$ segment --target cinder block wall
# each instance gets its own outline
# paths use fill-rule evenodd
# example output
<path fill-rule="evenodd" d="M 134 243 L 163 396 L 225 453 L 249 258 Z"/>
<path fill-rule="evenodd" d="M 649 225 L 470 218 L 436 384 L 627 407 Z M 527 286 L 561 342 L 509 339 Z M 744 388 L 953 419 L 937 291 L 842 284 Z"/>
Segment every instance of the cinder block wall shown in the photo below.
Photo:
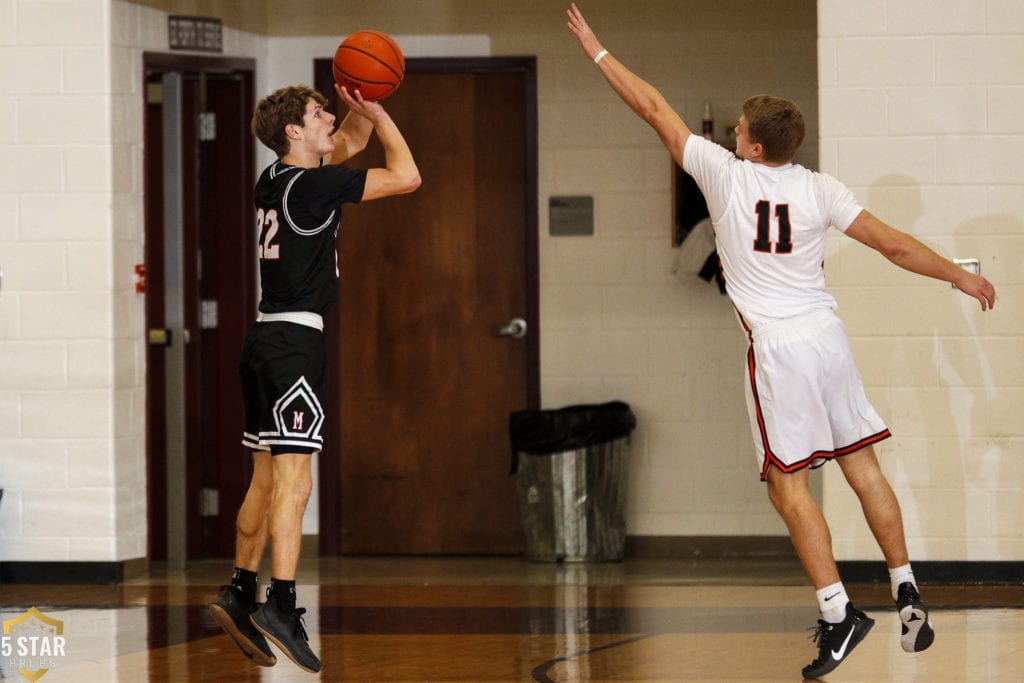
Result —
<path fill-rule="evenodd" d="M 901 272 L 872 252 L 835 238 L 827 264 L 828 282 L 839 300 L 870 395 L 895 434 L 878 448 L 883 465 L 895 486 L 903 507 L 912 558 L 931 560 L 1024 560 L 1024 424 L 1018 415 L 1024 402 L 1024 321 L 1021 317 L 1024 276 L 1024 169 L 1019 162 L 1024 149 L 1024 69 L 1024 4 L 1013 2 L 934 3 L 912 0 L 849 3 L 838 0 L 819 0 L 819 64 L 822 169 L 847 181 L 871 211 L 951 257 L 979 258 L 983 274 L 995 283 L 999 299 L 994 311 L 982 314 L 977 303 L 945 285 Z M 842 559 L 877 559 L 880 555 L 839 472 L 831 467 L 823 482 L 826 513 L 834 522 L 836 554 Z"/>
<path fill-rule="evenodd" d="M 719 123 L 732 122 L 745 96 L 766 90 L 801 103 L 812 126 L 801 162 L 827 170 L 848 182 L 870 209 L 953 256 L 978 257 L 1001 294 L 995 312 L 983 315 L 948 287 L 899 272 L 874 253 L 840 236 L 831 240 L 827 268 L 872 398 L 897 435 L 878 450 L 902 497 L 914 556 L 934 560 L 1024 560 L 1019 482 L 1024 480 L 1024 431 L 1016 414 L 1024 398 L 1021 309 L 1021 131 L 1024 7 L 1015 2 L 957 3 L 956 11 L 921 1 L 821 2 L 759 3 L 646 2 L 643 14 L 610 0 L 594 0 L 583 7 L 611 51 L 665 92 L 691 126 L 699 126 L 703 101 L 710 100 Z M 629 534 L 663 536 L 785 534 L 757 481 L 741 390 L 743 342 L 727 302 L 704 281 L 677 282 L 672 276 L 670 161 L 654 135 L 616 100 L 564 27 L 564 4 L 538 0 L 498 3 L 389 0 L 359 8 L 332 2 L 308 2 L 302 16 L 267 2 L 265 29 L 238 21 L 235 5 L 224 6 L 225 54 L 256 58 L 260 91 L 312 77 L 296 49 L 327 57 L 334 38 L 369 25 L 408 38 L 411 45 L 488 46 L 492 54 L 536 54 L 539 68 L 542 390 L 545 407 L 618 398 L 631 402 L 639 417 L 629 491 Z M 13 1 L 0 4 L 0 142 L 6 163 L 0 173 L 0 270 L 0 488 L 0 560 L 113 561 L 145 555 L 144 363 L 142 301 L 132 290 L 132 265 L 142 257 L 142 50 L 166 51 L 166 13 L 211 14 L 182 0 Z M 824 471 L 824 499 L 841 559 L 879 559 L 855 506 L 831 466 Z M 547 199 L 559 194 L 591 194 L 595 200 L 595 235 L 587 238 L 548 236 Z"/>

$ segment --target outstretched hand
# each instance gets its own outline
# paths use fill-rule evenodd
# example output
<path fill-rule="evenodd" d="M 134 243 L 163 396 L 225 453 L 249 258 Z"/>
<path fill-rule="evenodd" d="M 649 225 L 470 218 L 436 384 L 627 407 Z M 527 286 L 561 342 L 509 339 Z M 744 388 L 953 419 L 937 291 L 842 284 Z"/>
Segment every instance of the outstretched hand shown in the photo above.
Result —
<path fill-rule="evenodd" d="M 584 52 L 589 59 L 593 60 L 597 54 L 601 51 L 602 47 L 575 3 L 571 3 L 567 13 L 569 20 L 567 23 L 568 27 L 575 35 L 579 41 Z"/>
<path fill-rule="evenodd" d="M 953 284 L 962 292 L 977 299 L 980 303 L 983 311 L 994 308 L 995 299 L 996 297 L 994 287 L 988 280 L 981 276 L 970 272 L 964 271 L 962 275 L 955 280 Z"/>

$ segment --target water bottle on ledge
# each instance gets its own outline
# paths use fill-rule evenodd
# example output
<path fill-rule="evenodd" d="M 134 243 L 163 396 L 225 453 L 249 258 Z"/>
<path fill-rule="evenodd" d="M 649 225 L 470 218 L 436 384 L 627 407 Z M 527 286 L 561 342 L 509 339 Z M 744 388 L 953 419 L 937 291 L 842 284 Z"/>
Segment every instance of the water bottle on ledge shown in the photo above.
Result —
<path fill-rule="evenodd" d="M 712 115 L 710 102 L 705 100 L 702 121 L 702 134 L 704 138 L 712 140 L 714 139 L 714 125 Z"/>

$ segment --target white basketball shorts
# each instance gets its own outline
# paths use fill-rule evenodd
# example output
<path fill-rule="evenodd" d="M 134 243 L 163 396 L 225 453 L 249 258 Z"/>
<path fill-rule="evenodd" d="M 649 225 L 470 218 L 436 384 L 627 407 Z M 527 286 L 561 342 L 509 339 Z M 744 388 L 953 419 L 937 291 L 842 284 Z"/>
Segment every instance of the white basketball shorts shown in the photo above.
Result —
<path fill-rule="evenodd" d="M 745 379 L 748 409 L 754 442 L 761 466 L 760 479 L 765 481 L 771 466 L 788 473 L 807 467 L 815 468 L 836 457 L 848 454 L 889 437 L 889 430 L 867 399 L 859 373 L 854 362 L 844 324 L 832 310 L 822 310 L 794 318 L 759 326 L 751 332 Z"/>

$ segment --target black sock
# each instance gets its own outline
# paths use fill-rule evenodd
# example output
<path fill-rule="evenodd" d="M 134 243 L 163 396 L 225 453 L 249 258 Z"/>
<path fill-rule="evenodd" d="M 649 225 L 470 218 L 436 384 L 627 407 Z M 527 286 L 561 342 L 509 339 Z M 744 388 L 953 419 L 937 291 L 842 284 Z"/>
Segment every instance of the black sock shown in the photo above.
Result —
<path fill-rule="evenodd" d="M 279 611 L 285 614 L 290 614 L 295 611 L 296 601 L 296 582 L 293 580 L 284 580 L 272 578 L 268 600 L 273 600 Z"/>
<path fill-rule="evenodd" d="M 235 567 L 231 583 L 233 586 L 237 587 L 244 599 L 251 602 L 255 602 L 257 596 L 258 582 L 258 576 L 256 572 L 251 571 L 237 567 Z"/>

